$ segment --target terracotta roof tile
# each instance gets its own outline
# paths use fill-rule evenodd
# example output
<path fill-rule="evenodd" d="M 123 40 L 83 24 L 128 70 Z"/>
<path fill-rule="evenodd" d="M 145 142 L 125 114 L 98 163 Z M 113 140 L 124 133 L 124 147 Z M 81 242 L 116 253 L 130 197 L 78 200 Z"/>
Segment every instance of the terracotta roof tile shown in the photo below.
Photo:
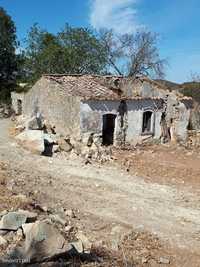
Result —
<path fill-rule="evenodd" d="M 49 80 L 53 81 L 57 83 L 71 95 L 78 96 L 84 99 L 120 99 L 122 93 L 120 89 L 116 87 L 109 87 L 100 82 L 100 81 L 97 77 L 89 75 L 44 75 L 45 78 Z"/>
<path fill-rule="evenodd" d="M 137 100 L 144 99 L 151 99 L 158 100 L 163 98 L 161 97 L 142 97 L 138 95 L 127 96 L 121 89 L 125 83 L 131 79 L 131 78 L 120 76 L 107 75 L 103 76 L 97 75 L 90 75 L 68 74 L 51 74 L 47 75 L 43 75 L 45 78 L 58 84 L 65 90 L 66 90 L 69 95 L 81 97 L 84 100 L 129 100 L 133 99 Z M 165 94 L 168 92 L 165 87 L 147 77 L 143 76 L 139 76 L 132 82 L 136 84 L 139 82 L 144 83 L 142 82 L 147 82 L 155 86 Z M 174 93 L 178 98 L 180 100 L 184 98 L 185 101 L 186 99 L 183 95 L 179 93 Z M 189 101 L 192 98 L 187 98 Z"/>

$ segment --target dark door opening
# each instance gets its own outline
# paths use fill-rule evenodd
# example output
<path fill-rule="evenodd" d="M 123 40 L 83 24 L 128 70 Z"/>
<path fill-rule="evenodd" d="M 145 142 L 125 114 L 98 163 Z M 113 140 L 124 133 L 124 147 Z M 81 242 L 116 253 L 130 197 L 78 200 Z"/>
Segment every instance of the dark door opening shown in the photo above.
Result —
<path fill-rule="evenodd" d="M 106 114 L 104 115 L 103 116 L 103 145 L 112 145 L 114 140 L 114 135 L 115 123 L 116 115 L 112 114 Z"/>
<path fill-rule="evenodd" d="M 147 111 L 145 112 L 144 112 L 143 116 L 143 120 L 142 133 L 150 133 L 151 131 L 151 125 L 152 117 L 152 113 L 151 111 Z"/>
<path fill-rule="evenodd" d="M 22 113 L 22 100 L 18 99 L 17 102 L 17 115 L 21 115 Z"/>

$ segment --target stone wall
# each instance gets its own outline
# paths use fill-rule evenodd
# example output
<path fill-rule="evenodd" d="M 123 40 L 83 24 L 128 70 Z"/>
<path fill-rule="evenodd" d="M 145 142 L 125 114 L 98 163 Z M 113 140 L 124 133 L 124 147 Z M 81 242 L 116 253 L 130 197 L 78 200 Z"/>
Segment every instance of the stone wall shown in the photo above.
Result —
<path fill-rule="evenodd" d="M 186 108 L 184 104 L 179 102 L 179 105 L 176 106 L 177 114 L 177 118 L 175 120 L 175 137 L 176 141 L 185 141 L 187 139 L 188 133 L 187 127 L 188 127 L 190 116 L 190 110 Z"/>
<path fill-rule="evenodd" d="M 196 102 L 194 102 L 194 105 L 192 110 L 191 108 L 190 121 L 190 129 L 199 131 L 200 129 L 200 104 Z"/>
<path fill-rule="evenodd" d="M 177 97 L 173 94 L 171 92 L 167 98 L 166 117 L 166 122 L 171 134 L 171 140 L 176 142 L 179 141 L 185 141 L 187 138 L 188 127 L 190 118 L 191 110 L 192 109 L 187 108 L 185 104 L 179 101 Z"/>
<path fill-rule="evenodd" d="M 130 79 L 125 83 L 121 84 L 128 98 L 135 97 L 135 100 L 127 100 L 124 105 L 121 101 L 114 100 L 112 101 L 97 101 L 93 100 L 81 101 L 79 97 L 69 96 L 66 89 L 62 87 L 59 83 L 52 80 L 51 81 L 42 77 L 32 88 L 28 93 L 22 94 L 12 93 L 13 107 L 17 114 L 17 101 L 21 99 L 22 103 L 23 116 L 32 117 L 39 113 L 53 126 L 55 126 L 57 131 L 64 135 L 72 135 L 75 137 L 90 133 L 95 133 L 102 136 L 103 122 L 103 115 L 108 114 L 116 115 L 115 123 L 114 142 L 118 143 L 123 139 L 130 143 L 134 143 L 142 136 L 143 113 L 146 111 L 152 111 L 153 115 L 151 118 L 151 131 L 156 139 L 161 138 L 161 117 L 163 112 L 166 112 L 166 128 L 171 130 L 174 139 L 186 140 L 187 134 L 187 128 L 189 121 L 190 109 L 180 102 L 175 94 L 157 87 L 156 85 L 145 81 L 140 81 L 134 82 Z M 166 99 L 166 109 L 163 108 L 164 99 Z M 121 123 L 123 120 L 123 128 Z"/>
<path fill-rule="evenodd" d="M 25 93 L 23 93 L 11 92 L 12 108 L 16 114 L 19 114 L 19 110 L 18 101 L 21 101 L 22 109 L 22 113 L 24 109 L 24 105 Z"/>
<path fill-rule="evenodd" d="M 57 84 L 52 81 L 50 83 L 46 78 L 41 78 L 26 95 L 24 99 L 23 112 L 24 116 L 33 117 L 39 112 L 45 120 L 53 126 L 55 126 L 56 131 L 63 135 L 67 135 L 80 136 L 80 102 L 79 98 L 67 95 L 66 91 Z"/>

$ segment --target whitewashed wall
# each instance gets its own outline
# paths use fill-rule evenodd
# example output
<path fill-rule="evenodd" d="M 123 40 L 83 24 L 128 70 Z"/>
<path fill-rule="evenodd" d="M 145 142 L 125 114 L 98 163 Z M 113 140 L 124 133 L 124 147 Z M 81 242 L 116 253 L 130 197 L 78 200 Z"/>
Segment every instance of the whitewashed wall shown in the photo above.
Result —
<path fill-rule="evenodd" d="M 80 109 L 80 118 L 81 132 L 84 133 L 92 132 L 98 134 L 102 134 L 103 122 L 103 115 L 110 113 L 110 114 L 114 114 L 118 116 L 118 112 L 120 101 L 82 101 Z M 152 101 L 142 101 L 130 100 L 126 101 L 127 107 L 127 112 L 128 126 L 126 134 L 126 141 L 130 143 L 135 142 L 140 137 L 142 132 L 143 116 L 144 111 L 151 111 L 156 107 L 152 103 Z M 155 138 L 159 138 L 161 134 L 160 120 L 161 118 L 161 111 L 157 111 L 156 113 L 152 115 L 152 132 L 154 130 Z M 117 119 L 116 117 L 115 130 L 115 134 L 120 130 Z"/>

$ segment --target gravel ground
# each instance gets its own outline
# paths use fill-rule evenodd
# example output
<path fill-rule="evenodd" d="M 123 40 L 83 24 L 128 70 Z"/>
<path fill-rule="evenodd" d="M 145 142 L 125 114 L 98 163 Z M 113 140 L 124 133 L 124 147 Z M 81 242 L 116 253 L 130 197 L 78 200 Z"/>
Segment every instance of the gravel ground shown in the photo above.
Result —
<path fill-rule="evenodd" d="M 177 256 L 181 250 L 182 267 L 184 261 L 192 266 L 200 266 L 200 201 L 200 197 L 196 192 L 192 192 L 186 188 L 178 188 L 174 185 L 168 185 L 146 182 L 145 179 L 129 174 L 112 163 L 107 166 L 102 166 L 97 164 L 85 165 L 79 158 L 71 160 L 43 157 L 39 155 L 35 155 L 23 149 L 16 144 L 15 140 L 9 137 L 9 128 L 13 125 L 8 119 L 0 120 L 0 161 L 6 162 L 9 166 L 10 184 L 17 189 L 19 193 L 37 196 L 44 205 L 56 208 L 73 208 L 79 211 L 79 215 L 84 229 L 92 239 L 108 238 L 112 227 L 116 225 L 120 225 L 127 229 L 142 229 L 156 234 L 165 243 L 177 250 Z M 194 265 L 191 264 L 193 257 Z"/>

